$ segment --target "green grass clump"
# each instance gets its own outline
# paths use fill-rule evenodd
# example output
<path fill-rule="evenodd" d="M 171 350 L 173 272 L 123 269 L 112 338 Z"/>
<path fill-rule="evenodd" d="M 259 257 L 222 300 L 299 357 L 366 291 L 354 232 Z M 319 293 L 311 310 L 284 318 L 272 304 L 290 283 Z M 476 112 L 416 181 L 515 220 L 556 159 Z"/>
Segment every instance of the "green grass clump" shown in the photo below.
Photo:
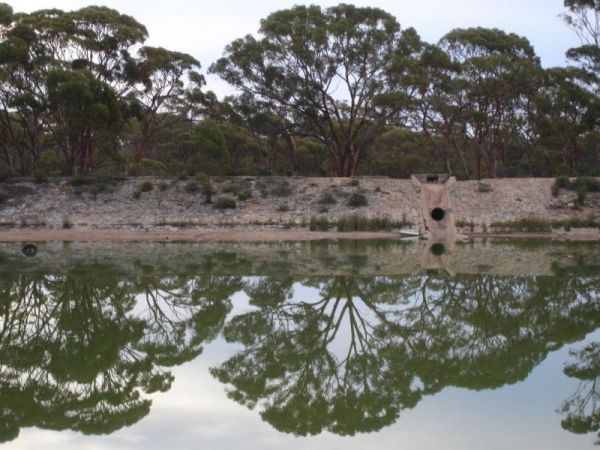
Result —
<path fill-rule="evenodd" d="M 73 225 L 69 217 L 68 216 L 64 216 L 62 220 L 62 228 L 65 229 L 71 229 Z"/>
<path fill-rule="evenodd" d="M 142 192 L 149 192 L 153 190 L 154 188 L 154 186 L 152 182 L 150 181 L 145 181 L 140 185 L 139 190 Z"/>
<path fill-rule="evenodd" d="M 10 169 L 6 168 L 0 168 L 0 182 L 4 182 L 9 180 L 13 175 L 12 171 Z"/>
<path fill-rule="evenodd" d="M 586 186 L 582 184 L 582 185 L 579 186 L 577 190 L 577 195 L 574 204 L 576 208 L 580 208 L 584 206 L 587 195 L 588 190 Z"/>
<path fill-rule="evenodd" d="M 337 230 L 340 232 L 365 231 L 390 231 L 396 225 L 388 218 L 371 218 L 356 214 L 340 218 L 337 223 Z"/>
<path fill-rule="evenodd" d="M 522 219 L 513 221 L 495 222 L 490 225 L 491 229 L 495 232 L 548 232 L 552 231 L 552 222 L 547 220 L 535 218 L 530 218 L 526 219 Z"/>
<path fill-rule="evenodd" d="M 85 185 L 90 184 L 94 181 L 93 180 L 92 178 L 79 175 L 70 178 L 69 183 L 71 186 L 76 187 L 84 186 Z"/>
<path fill-rule="evenodd" d="M 252 196 L 252 192 L 248 189 L 241 189 L 238 193 L 237 191 L 237 196 L 240 201 L 245 201 L 251 198 Z"/>
<path fill-rule="evenodd" d="M 331 205 L 336 203 L 337 202 L 334 196 L 331 192 L 323 192 L 318 200 L 318 203 L 322 205 Z"/>
<path fill-rule="evenodd" d="M 222 187 L 222 192 L 232 194 L 237 196 L 238 194 L 242 189 L 242 188 L 239 183 L 233 182 L 231 182 Z"/>
<path fill-rule="evenodd" d="M 37 172 L 34 174 L 33 181 L 34 183 L 38 184 L 42 184 L 47 182 L 48 180 L 47 176 L 43 173 L 41 172 Z"/>
<path fill-rule="evenodd" d="M 321 216 L 319 217 L 311 217 L 310 221 L 309 226 L 310 231 L 328 231 L 332 225 L 327 217 Z"/>
<path fill-rule="evenodd" d="M 572 191 L 577 191 L 585 189 L 587 193 L 588 192 L 600 192 L 600 180 L 592 177 L 578 177 L 574 179 L 569 178 L 565 176 L 560 176 L 555 179 L 555 181 L 552 187 L 552 191 L 553 195 L 558 195 L 560 189 L 564 189 Z"/>
<path fill-rule="evenodd" d="M 185 188 L 186 192 L 191 193 L 195 193 L 199 191 L 200 189 L 198 183 L 194 181 L 188 181 L 190 182 L 186 183 Z"/>
<path fill-rule="evenodd" d="M 268 186 L 261 180 L 256 183 L 256 189 L 260 192 L 263 197 L 267 197 L 269 192 L 268 190 Z"/>
<path fill-rule="evenodd" d="M 220 197 L 216 200 L 215 204 L 215 208 L 218 209 L 224 210 L 225 209 L 237 209 L 237 205 L 236 200 L 230 197 L 224 196 L 225 197 Z"/>
<path fill-rule="evenodd" d="M 353 208 L 368 206 L 368 201 L 365 195 L 361 193 L 356 193 L 356 192 L 351 194 L 348 200 L 347 205 Z"/>
<path fill-rule="evenodd" d="M 292 191 L 289 181 L 285 179 L 283 179 L 276 183 L 276 185 L 272 188 L 271 193 L 276 196 L 281 197 L 286 197 L 290 195 L 291 195 Z"/>

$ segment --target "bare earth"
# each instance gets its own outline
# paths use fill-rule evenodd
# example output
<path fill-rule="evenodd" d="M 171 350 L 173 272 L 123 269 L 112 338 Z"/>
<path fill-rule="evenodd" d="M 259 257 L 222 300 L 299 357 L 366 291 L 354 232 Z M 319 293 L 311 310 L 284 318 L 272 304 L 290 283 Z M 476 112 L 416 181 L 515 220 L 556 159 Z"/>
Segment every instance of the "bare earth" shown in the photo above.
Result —
<path fill-rule="evenodd" d="M 9 231 L 0 231 L 0 242 L 19 242 L 30 241 L 34 242 L 53 241 L 119 241 L 123 242 L 130 241 L 225 241 L 239 242 L 248 241 L 266 242 L 273 241 L 303 241 L 333 239 L 399 239 L 406 238 L 399 232 L 349 232 L 345 233 L 335 232 L 289 231 L 210 231 L 188 230 L 166 231 L 124 231 L 118 230 L 112 231 L 78 230 L 11 230 Z M 541 233 L 468 233 L 466 237 L 479 238 L 540 238 L 579 241 L 600 241 L 600 232 L 588 231 L 583 232 L 573 231 L 571 232 Z"/>

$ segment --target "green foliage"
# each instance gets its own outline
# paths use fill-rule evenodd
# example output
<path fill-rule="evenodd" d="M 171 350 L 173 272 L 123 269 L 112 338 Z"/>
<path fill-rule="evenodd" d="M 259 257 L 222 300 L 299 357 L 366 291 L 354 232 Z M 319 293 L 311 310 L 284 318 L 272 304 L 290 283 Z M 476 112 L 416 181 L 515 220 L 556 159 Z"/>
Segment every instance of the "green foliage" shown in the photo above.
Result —
<path fill-rule="evenodd" d="M 572 179 L 564 176 L 560 176 L 555 179 L 552 188 L 552 193 L 556 196 L 560 191 L 560 189 L 564 189 L 577 192 L 577 203 L 582 203 L 578 206 L 581 206 L 585 200 L 586 196 L 588 192 L 600 192 L 600 179 L 589 177 L 579 177 Z"/>
<path fill-rule="evenodd" d="M 0 167 L 0 182 L 5 182 L 9 180 L 13 176 L 13 172 L 9 169 L 4 167 Z"/>
<path fill-rule="evenodd" d="M 150 181 L 147 180 L 147 181 L 142 182 L 139 187 L 139 191 L 142 192 L 149 192 L 153 190 L 154 188 L 154 184 Z"/>
<path fill-rule="evenodd" d="M 93 180 L 95 179 L 79 175 L 78 176 L 74 176 L 69 179 L 69 184 L 74 187 L 79 187 L 91 184 L 95 181 Z"/>
<path fill-rule="evenodd" d="M 289 181 L 285 179 L 280 179 L 282 180 L 277 181 L 275 185 L 273 186 L 271 190 L 271 194 L 276 196 L 279 197 L 286 197 L 291 195 L 292 191 L 291 185 L 290 185 Z"/>
<path fill-rule="evenodd" d="M 321 194 L 321 195 L 318 200 L 318 203 L 324 205 L 332 205 L 337 203 L 337 201 L 334 196 L 330 191 L 326 191 Z"/>
<path fill-rule="evenodd" d="M 222 210 L 227 209 L 237 209 L 237 205 L 236 200 L 230 197 L 225 196 L 217 198 L 217 199 L 215 203 L 215 208 L 218 209 Z"/>
<path fill-rule="evenodd" d="M 579 208 L 583 207 L 587 196 L 588 190 L 586 184 L 582 184 L 578 186 L 577 191 L 577 195 L 574 203 L 576 208 Z"/>
<path fill-rule="evenodd" d="M 237 196 L 240 201 L 245 201 L 251 198 L 252 197 L 252 193 L 251 190 L 247 189 L 242 189 L 238 191 Z"/>
<path fill-rule="evenodd" d="M 38 171 L 38 172 L 35 173 L 33 178 L 33 182 L 37 184 L 43 184 L 47 182 L 48 180 L 47 176 L 43 173 Z"/>
<path fill-rule="evenodd" d="M 314 216 L 310 218 L 309 227 L 310 231 L 329 231 L 331 224 L 328 218 L 324 216 L 314 217 Z"/>
<path fill-rule="evenodd" d="M 200 188 L 197 182 L 193 181 L 188 181 L 190 182 L 186 183 L 185 188 L 186 192 L 191 193 L 195 193 L 199 191 L 201 189 Z"/>
<path fill-rule="evenodd" d="M 350 195 L 350 196 L 347 202 L 347 205 L 353 208 L 364 207 L 368 205 L 368 201 L 366 196 L 361 193 L 355 192 Z"/>
<path fill-rule="evenodd" d="M 167 168 L 165 164 L 161 162 L 152 159 L 144 158 L 140 162 L 135 168 L 135 172 L 137 176 L 161 177 L 167 175 Z"/>
<path fill-rule="evenodd" d="M 62 228 L 65 229 L 71 229 L 73 225 L 69 217 L 68 216 L 64 216 L 62 220 Z"/>
<path fill-rule="evenodd" d="M 512 221 L 503 221 L 493 222 L 490 226 L 494 232 L 552 232 L 552 222 L 543 219 L 533 218 L 523 219 Z"/>
<path fill-rule="evenodd" d="M 274 12 L 261 22 L 259 33 L 262 37 L 258 39 L 250 35 L 232 42 L 227 48 L 225 55 L 209 69 L 274 112 L 284 111 L 286 116 L 298 117 L 297 124 L 318 135 L 320 141 L 327 143 L 327 150 L 335 156 L 331 161 L 333 172 L 338 176 L 352 176 L 357 168 L 352 160 L 359 160 L 364 153 L 376 128 L 365 124 L 363 116 L 365 111 L 371 111 L 377 100 L 385 94 L 385 79 L 392 71 L 392 61 L 401 65 L 422 46 L 419 37 L 412 28 L 402 32 L 396 18 L 380 9 L 356 7 L 348 4 L 341 4 L 324 10 L 317 6 L 295 6 L 290 9 Z M 339 84 L 351 87 L 343 107 L 336 91 Z M 289 98 L 303 98 L 304 102 L 289 102 Z M 315 114 L 315 105 L 319 105 L 319 114 Z M 323 122 L 332 124 L 326 127 L 321 126 Z"/>

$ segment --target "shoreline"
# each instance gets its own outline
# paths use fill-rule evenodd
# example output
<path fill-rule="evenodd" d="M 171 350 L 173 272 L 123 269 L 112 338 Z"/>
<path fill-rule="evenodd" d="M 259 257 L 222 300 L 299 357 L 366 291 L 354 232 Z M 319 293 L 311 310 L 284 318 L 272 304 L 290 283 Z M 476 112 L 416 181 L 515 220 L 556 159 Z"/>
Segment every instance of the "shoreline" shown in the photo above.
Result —
<path fill-rule="evenodd" d="M 0 242 L 31 242 L 62 241 L 75 242 L 79 241 L 96 242 L 176 242 L 180 241 L 193 242 L 253 242 L 301 241 L 332 240 L 344 239 L 351 240 L 371 240 L 382 239 L 401 240 L 418 239 L 398 232 L 327 232 L 294 230 L 282 231 L 261 231 L 257 230 L 239 231 L 193 230 L 161 231 L 112 230 L 12 230 L 8 231 L 0 231 Z M 539 239 L 577 241 L 600 241 L 600 231 L 593 232 L 587 231 L 556 232 L 554 233 L 544 232 L 486 233 L 468 233 L 461 235 L 471 239 L 499 238 L 514 239 Z"/>

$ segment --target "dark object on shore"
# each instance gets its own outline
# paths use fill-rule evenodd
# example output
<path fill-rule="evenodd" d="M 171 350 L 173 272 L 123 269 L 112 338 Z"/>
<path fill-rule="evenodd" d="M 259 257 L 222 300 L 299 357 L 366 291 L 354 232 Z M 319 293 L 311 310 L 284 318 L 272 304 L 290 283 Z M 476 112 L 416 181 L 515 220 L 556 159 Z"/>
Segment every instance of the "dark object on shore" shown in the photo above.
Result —
<path fill-rule="evenodd" d="M 22 253 L 27 257 L 34 257 L 37 253 L 37 248 L 35 245 L 31 244 L 27 244 L 22 247 Z"/>
<path fill-rule="evenodd" d="M 435 175 L 430 174 L 426 175 L 426 179 L 427 183 L 435 183 L 439 182 L 439 175 Z"/>

